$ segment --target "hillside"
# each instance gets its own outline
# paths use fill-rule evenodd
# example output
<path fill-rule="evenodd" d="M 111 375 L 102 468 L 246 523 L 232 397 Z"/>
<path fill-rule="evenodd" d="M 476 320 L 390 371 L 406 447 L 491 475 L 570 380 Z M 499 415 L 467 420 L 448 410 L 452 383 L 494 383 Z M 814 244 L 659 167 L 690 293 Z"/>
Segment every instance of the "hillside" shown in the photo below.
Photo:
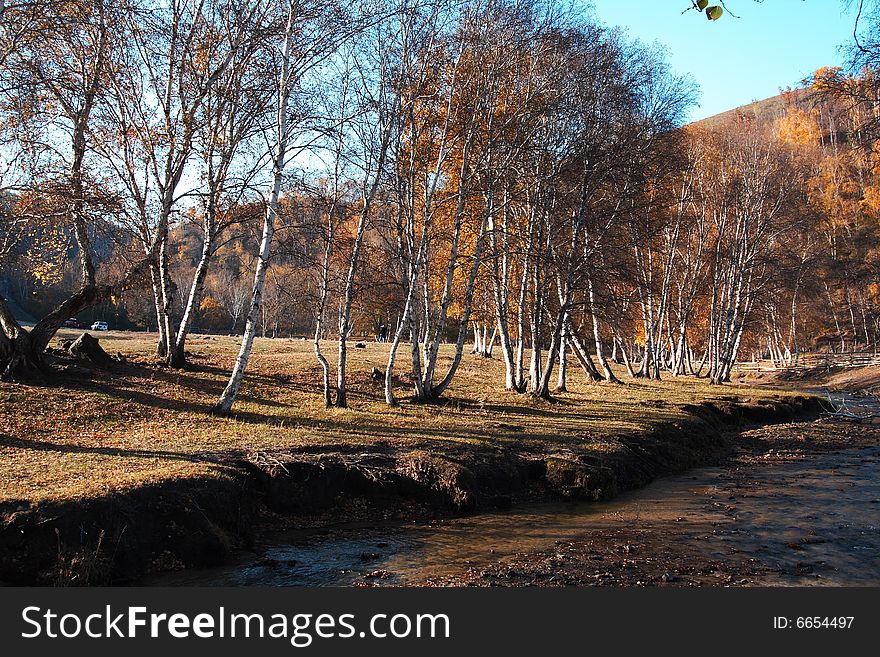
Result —
<path fill-rule="evenodd" d="M 730 122 L 737 117 L 753 117 L 768 122 L 780 118 L 789 104 L 793 103 L 803 108 L 807 108 L 811 102 L 811 89 L 801 88 L 782 92 L 776 95 L 725 111 L 689 124 L 692 126 L 713 129 Z"/>

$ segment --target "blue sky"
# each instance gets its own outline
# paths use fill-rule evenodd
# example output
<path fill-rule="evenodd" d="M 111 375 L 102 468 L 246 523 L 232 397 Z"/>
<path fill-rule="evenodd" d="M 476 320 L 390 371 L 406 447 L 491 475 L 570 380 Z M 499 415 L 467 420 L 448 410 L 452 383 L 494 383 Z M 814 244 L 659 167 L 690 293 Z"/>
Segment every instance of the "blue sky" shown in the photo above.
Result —
<path fill-rule="evenodd" d="M 754 0 L 724 0 L 728 7 L 739 19 L 726 14 L 719 20 L 711 22 L 694 11 L 681 12 L 690 5 L 690 0 L 592 0 L 593 13 L 601 22 L 626 28 L 630 36 L 646 42 L 657 42 L 667 47 L 670 62 L 678 73 L 691 73 L 700 86 L 701 94 L 700 106 L 692 110 L 690 119 L 695 120 L 777 94 L 782 87 L 797 86 L 799 81 L 821 66 L 841 64 L 845 58 L 838 46 L 851 42 L 854 17 L 853 12 L 845 12 L 841 0 L 765 0 L 759 3 Z"/>

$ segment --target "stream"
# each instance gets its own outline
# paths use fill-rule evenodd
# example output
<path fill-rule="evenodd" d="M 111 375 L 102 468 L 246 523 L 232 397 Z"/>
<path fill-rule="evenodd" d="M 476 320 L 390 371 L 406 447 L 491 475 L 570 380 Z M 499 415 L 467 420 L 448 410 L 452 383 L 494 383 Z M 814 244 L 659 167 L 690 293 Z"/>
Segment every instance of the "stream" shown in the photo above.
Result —
<path fill-rule="evenodd" d="M 485 569 L 497 569 L 508 562 L 528 563 L 555 553 L 592 533 L 614 543 L 607 549 L 631 551 L 627 541 L 640 540 L 639 552 L 628 560 L 637 567 L 641 553 L 663 573 L 663 553 L 687 552 L 684 562 L 726 563 L 733 559 L 749 568 L 750 579 L 738 583 L 760 585 L 880 585 L 880 447 L 870 446 L 812 455 L 793 462 L 699 469 L 668 477 L 604 503 L 528 505 L 508 511 L 433 522 L 429 524 L 344 526 L 274 536 L 273 544 L 257 553 L 243 553 L 238 561 L 220 568 L 177 572 L 156 577 L 145 584 L 172 586 L 292 586 L 405 585 L 472 582 Z M 583 554 L 595 548 L 593 540 L 578 548 L 581 560 L 600 557 Z"/>

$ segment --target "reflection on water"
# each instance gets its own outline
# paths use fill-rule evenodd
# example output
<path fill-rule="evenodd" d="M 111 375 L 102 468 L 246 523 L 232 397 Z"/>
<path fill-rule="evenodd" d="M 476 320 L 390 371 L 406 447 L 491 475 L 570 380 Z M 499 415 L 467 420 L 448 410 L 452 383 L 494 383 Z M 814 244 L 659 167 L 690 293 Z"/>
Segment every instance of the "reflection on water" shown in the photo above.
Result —
<path fill-rule="evenodd" d="M 674 540 L 699 541 L 700 549 L 717 559 L 734 552 L 753 556 L 779 574 L 761 580 L 766 584 L 880 585 L 880 447 L 821 455 L 799 462 L 739 470 L 703 469 L 668 478 L 608 503 L 573 505 L 551 504 L 527 506 L 510 512 L 455 519 L 426 526 L 399 526 L 347 528 L 321 533 L 289 535 L 258 555 L 244 555 L 239 563 L 216 569 L 175 573 L 148 582 L 153 585 L 300 586 L 348 585 L 368 579 L 381 584 L 406 584 L 489 565 L 517 553 L 551 549 L 555 542 L 576 540 L 587 528 L 649 521 L 655 523 L 686 521 Z"/>

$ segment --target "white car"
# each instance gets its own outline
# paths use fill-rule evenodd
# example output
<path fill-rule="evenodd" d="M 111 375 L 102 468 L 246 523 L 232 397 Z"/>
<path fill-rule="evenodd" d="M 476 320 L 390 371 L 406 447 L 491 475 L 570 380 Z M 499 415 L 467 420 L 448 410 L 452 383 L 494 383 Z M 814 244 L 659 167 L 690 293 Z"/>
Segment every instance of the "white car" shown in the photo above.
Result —
<path fill-rule="evenodd" d="M 104 321 L 95 321 L 91 326 L 91 330 L 98 331 L 108 331 L 109 327 L 108 323 Z"/>

